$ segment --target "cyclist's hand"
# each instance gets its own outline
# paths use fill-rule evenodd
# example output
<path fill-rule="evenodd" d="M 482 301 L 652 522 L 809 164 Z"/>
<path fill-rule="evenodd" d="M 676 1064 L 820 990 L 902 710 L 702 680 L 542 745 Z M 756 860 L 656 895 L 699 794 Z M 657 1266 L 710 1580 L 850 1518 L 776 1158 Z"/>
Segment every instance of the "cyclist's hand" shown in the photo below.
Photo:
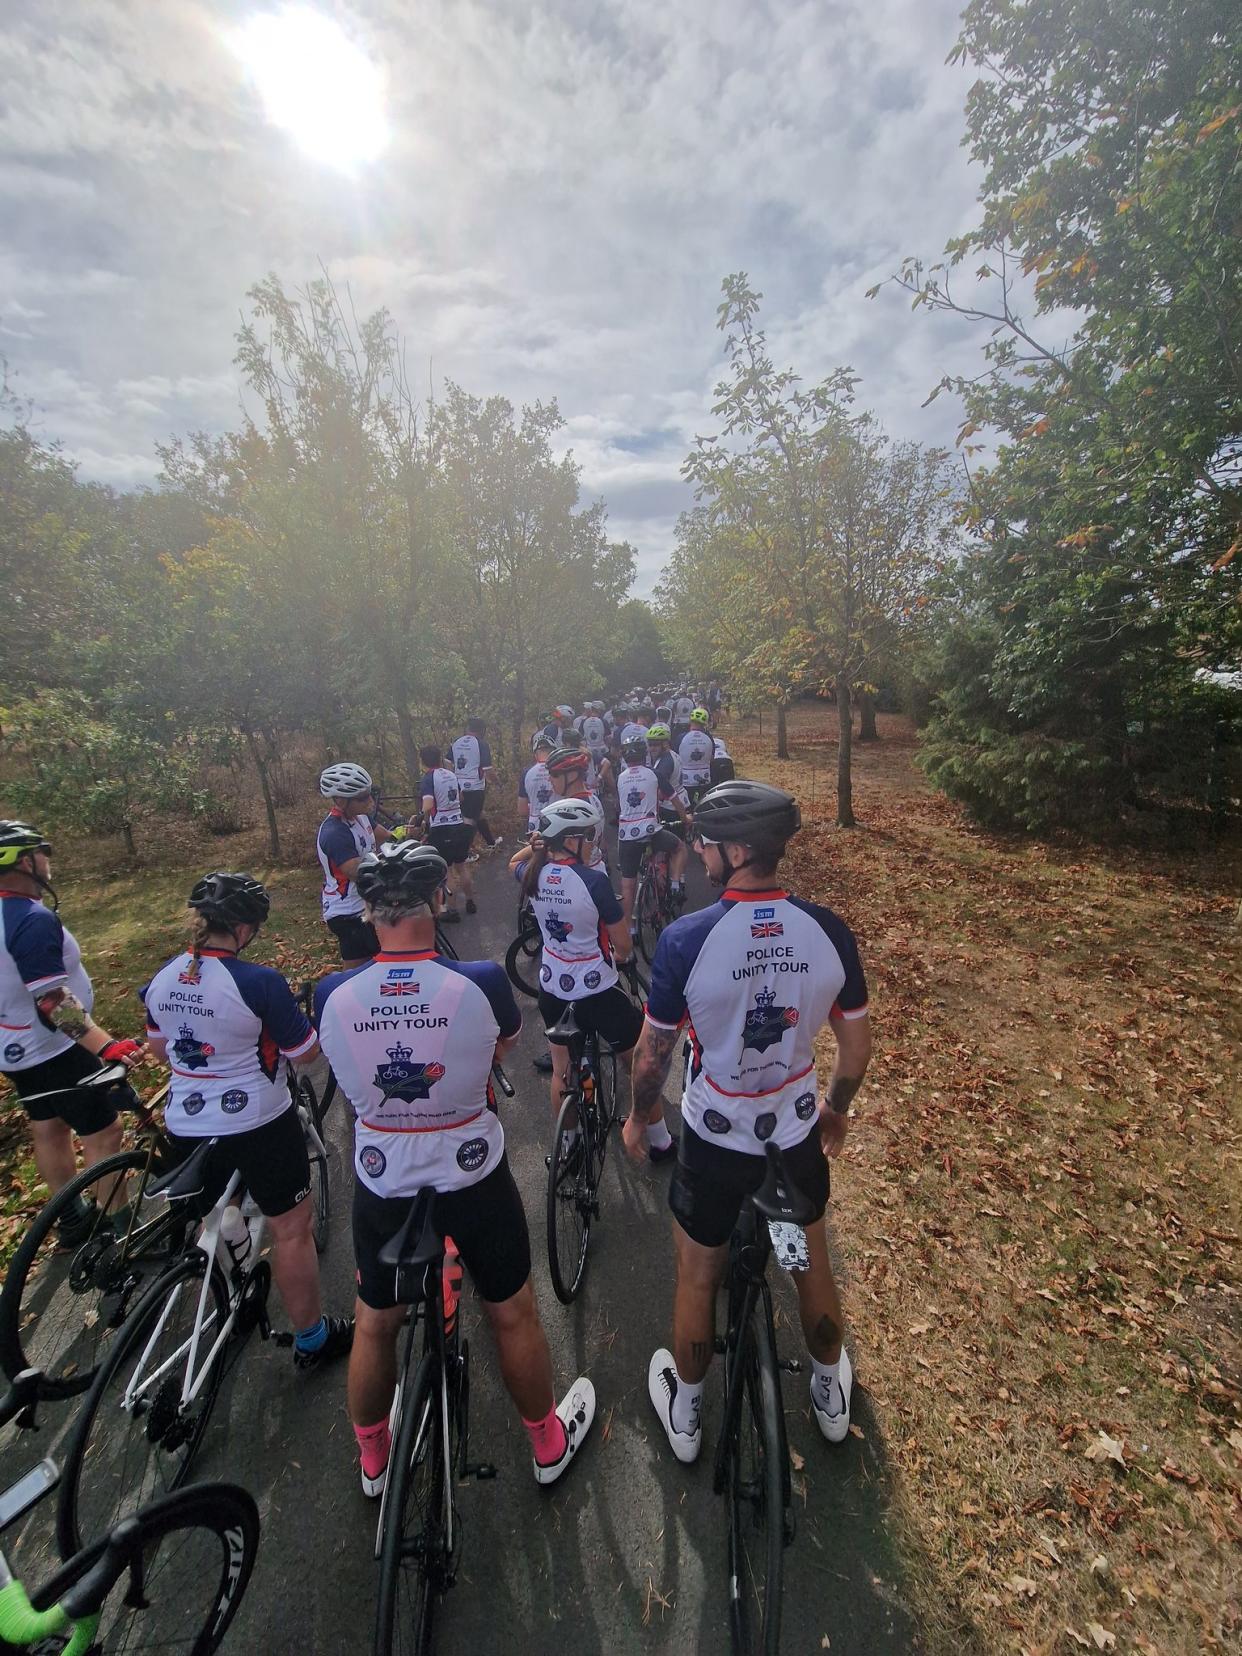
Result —
<path fill-rule="evenodd" d="M 647 1158 L 646 1124 L 638 1119 L 632 1109 L 622 1126 L 622 1138 L 625 1151 L 632 1160 L 645 1165 Z"/>
<path fill-rule="evenodd" d="M 145 1046 L 143 1042 L 128 1038 L 111 1039 L 96 1055 L 104 1062 L 123 1061 L 129 1069 L 133 1067 L 144 1057 Z"/>
<path fill-rule="evenodd" d="M 821 1101 L 819 1112 L 819 1128 L 822 1150 L 827 1159 L 834 1159 L 840 1155 L 845 1145 L 848 1123 L 848 1114 L 839 1113 L 828 1107 L 825 1101 Z"/>

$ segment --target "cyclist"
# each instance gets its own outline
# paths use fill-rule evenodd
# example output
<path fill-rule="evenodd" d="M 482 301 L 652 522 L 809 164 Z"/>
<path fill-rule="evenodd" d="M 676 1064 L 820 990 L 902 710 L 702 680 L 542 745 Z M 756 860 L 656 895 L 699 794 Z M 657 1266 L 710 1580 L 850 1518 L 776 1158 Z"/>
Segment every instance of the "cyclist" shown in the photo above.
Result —
<path fill-rule="evenodd" d="M 533 763 L 526 771 L 519 785 L 518 798 L 519 810 L 525 810 L 528 820 L 528 832 L 534 832 L 539 810 L 555 796 L 555 790 L 547 770 L 547 758 L 552 749 L 551 744 L 544 732 L 540 731 L 532 738 Z"/>
<path fill-rule="evenodd" d="M 490 1066 L 514 1046 L 522 1023 L 503 969 L 491 962 L 452 962 L 435 954 L 435 920 L 444 900 L 448 866 L 433 847 L 407 842 L 381 849 L 362 863 L 357 879 L 383 947 L 374 961 L 360 970 L 326 977 L 315 994 L 321 1039 L 339 1082 L 356 1109 L 353 1230 L 357 1272 L 357 1334 L 348 1377 L 348 1406 L 360 1452 L 362 1488 L 369 1497 L 382 1494 L 391 1442 L 388 1423 L 396 1385 L 396 1344 L 408 1307 L 394 1303 L 394 1273 L 379 1264 L 380 1249 L 403 1227 L 413 1196 L 430 1185 L 438 1192 L 433 1217 L 442 1236 L 450 1233 L 481 1299 L 497 1345 L 502 1375 L 531 1440 L 535 1477 L 541 1485 L 555 1482 L 578 1450 L 595 1416 L 595 1393 L 589 1378 L 580 1377 L 557 1406 L 549 1352 L 531 1284 L 529 1236 L 523 1206 L 505 1154 L 504 1132 L 492 1101 Z"/>
<path fill-rule="evenodd" d="M 805 1233 L 810 1265 L 794 1273 L 804 1334 L 812 1357 L 811 1401 L 820 1431 L 830 1442 L 847 1435 L 853 1372 L 842 1341 L 843 1319 L 821 1222 L 829 1194 L 828 1164 L 844 1145 L 849 1105 L 862 1082 L 871 1052 L 866 983 L 853 934 L 836 913 L 789 894 L 777 880 L 777 866 L 801 819 L 793 797 L 765 784 L 740 779 L 709 790 L 694 811 L 694 841 L 712 884 L 726 888 L 717 904 L 674 921 L 661 935 L 652 968 L 646 1019 L 633 1066 L 633 1110 L 624 1130 L 627 1152 L 641 1156 L 641 1123 L 658 1096 L 688 1019 L 689 1049 L 682 1105 L 685 1127 L 670 1196 L 677 1262 L 673 1350 L 657 1350 L 649 1367 L 649 1394 L 676 1456 L 689 1463 L 700 1452 L 700 1399 L 714 1344 L 714 1298 L 726 1267 L 729 1238 L 745 1195 L 758 1189 L 766 1175 L 765 1142 L 781 1147 L 789 1177 L 816 1206 L 817 1220 Z M 826 1023 L 836 1039 L 836 1059 L 825 1095 L 820 1097 L 813 1044 Z"/>
<path fill-rule="evenodd" d="M 634 707 L 628 710 L 629 716 L 621 730 L 621 745 L 623 750 L 627 743 L 639 740 L 646 742 L 647 730 L 651 720 L 650 712 L 640 707 Z"/>
<path fill-rule="evenodd" d="M 82 965 L 80 948 L 53 908 L 44 905 L 45 892 L 56 898 L 51 883 L 51 847 L 39 830 L 21 821 L 0 820 L 0 1070 L 14 1087 L 30 1121 L 34 1158 L 39 1174 L 53 1194 L 76 1174 L 74 1135 L 80 1139 L 87 1167 L 120 1149 L 122 1133 L 117 1107 L 137 1103 L 129 1086 L 102 1089 L 74 1087 L 117 1059 L 132 1066 L 143 1053 L 140 1042 L 114 1038 L 90 1018 L 94 989 Z M 76 1212 L 66 1215 L 60 1226 L 61 1242 L 70 1247 L 90 1226 L 93 1212 L 82 1202 Z M 60 1094 L 44 1101 L 41 1094 Z"/>
<path fill-rule="evenodd" d="M 684 906 L 685 897 L 684 876 L 686 861 L 685 845 L 690 821 L 688 799 L 681 785 L 681 763 L 670 747 L 671 735 L 668 724 L 655 723 L 648 730 L 649 763 L 657 778 L 659 793 L 659 821 L 681 844 L 681 855 L 671 860 L 671 892 L 678 904 Z"/>
<path fill-rule="evenodd" d="M 597 769 L 607 762 L 607 730 L 602 716 L 603 704 L 595 701 L 588 703 L 579 731 Z"/>
<path fill-rule="evenodd" d="M 462 916 L 452 901 L 459 888 L 466 897 L 466 914 L 473 915 L 478 911 L 473 892 L 473 879 L 467 860 L 474 834 L 474 824 L 463 819 L 459 786 L 455 773 L 443 765 L 441 750 L 432 744 L 419 749 L 419 757 L 426 770 L 420 782 L 421 809 L 427 826 L 428 841 L 450 867 L 455 884 L 447 890 L 447 901 L 441 917 L 444 922 L 458 923 Z"/>
<path fill-rule="evenodd" d="M 591 843 L 587 860 L 591 867 L 602 867 L 605 860 L 605 848 L 603 842 L 604 813 L 601 801 L 591 785 L 591 762 L 589 752 L 575 744 L 578 739 L 574 737 L 564 745 L 548 754 L 547 767 L 556 797 L 582 800 L 590 803 L 598 814 L 601 831 Z"/>
<path fill-rule="evenodd" d="M 263 885 L 246 874 L 217 871 L 200 878 L 188 896 L 196 918 L 191 944 L 161 968 L 142 991 L 151 1051 L 172 1070 L 164 1123 L 177 1159 L 184 1160 L 203 1139 L 217 1140 L 208 1157 L 205 1178 L 207 1200 L 217 1200 L 234 1169 L 269 1223 L 272 1237 L 272 1275 L 295 1331 L 294 1365 L 305 1372 L 348 1352 L 353 1336 L 353 1319 L 323 1316 L 318 1263 L 312 1232 L 311 1176 L 306 1141 L 289 1086 L 288 1063 L 301 1067 L 313 1062 L 319 1051 L 316 1035 L 281 974 L 273 968 L 240 959 L 268 917 L 271 902 Z"/>
<path fill-rule="evenodd" d="M 681 743 L 689 728 L 691 717 L 695 704 L 691 697 L 683 686 L 672 702 L 672 713 L 673 743 L 675 751 L 679 752 Z"/>
<path fill-rule="evenodd" d="M 723 738 L 712 732 L 713 754 L 710 763 L 710 782 L 713 787 L 721 783 L 735 779 L 735 770 L 733 760 L 729 754 Z"/>
<path fill-rule="evenodd" d="M 363 905 L 352 879 L 360 858 L 389 837 L 388 831 L 373 821 L 374 797 L 372 780 L 365 768 L 350 761 L 330 765 L 319 775 L 320 794 L 330 801 L 330 811 L 318 830 L 316 851 L 324 876 L 321 898 L 323 919 L 336 938 L 343 963 L 347 968 L 369 959 L 378 946 L 374 933 L 361 918 Z"/>
<path fill-rule="evenodd" d="M 543 940 L 538 1003 L 546 1031 L 554 1028 L 571 1002 L 580 1028 L 605 1040 L 628 1070 L 644 1018 L 632 1000 L 619 986 L 617 966 L 633 968 L 633 945 L 619 904 L 605 871 L 591 865 L 591 856 L 603 831 L 603 816 L 597 801 L 562 797 L 541 810 L 533 845 L 520 850 L 509 863 L 539 922 Z M 658 1108 L 646 1118 L 645 1144 L 653 1164 L 671 1159 L 677 1149 Z M 553 1066 L 551 1096 L 554 1119 L 559 1112 L 567 1083 L 568 1048 L 548 1037 Z"/>
<path fill-rule="evenodd" d="M 692 804 L 709 784 L 711 761 L 714 754 L 714 741 L 709 729 L 709 715 L 706 709 L 699 707 L 690 712 L 688 733 L 683 736 L 678 749 L 682 783 Z"/>
<path fill-rule="evenodd" d="M 676 890 L 684 891 L 684 875 L 687 857 L 686 842 L 661 824 L 659 811 L 661 786 L 655 772 L 647 762 L 648 747 L 645 739 L 636 738 L 622 745 L 624 766 L 617 779 L 619 807 L 618 834 L 618 862 L 622 883 L 622 907 L 631 935 L 635 932 L 634 909 L 638 876 L 644 850 L 648 846 L 653 853 L 668 853 L 670 865 L 670 880 Z"/>
<path fill-rule="evenodd" d="M 490 847 L 502 842 L 502 836 L 495 836 L 483 814 L 486 789 L 493 776 L 491 748 L 485 739 L 486 726 L 482 718 L 468 718 L 466 732 L 451 745 L 450 756 L 460 789 L 461 811 L 466 821 L 473 823 L 486 844 Z"/>
<path fill-rule="evenodd" d="M 572 730 L 574 713 L 572 707 L 567 704 L 558 704 L 553 710 L 552 716 L 543 729 L 542 734 L 547 737 L 551 747 L 561 746 L 564 741 L 566 733 Z"/>

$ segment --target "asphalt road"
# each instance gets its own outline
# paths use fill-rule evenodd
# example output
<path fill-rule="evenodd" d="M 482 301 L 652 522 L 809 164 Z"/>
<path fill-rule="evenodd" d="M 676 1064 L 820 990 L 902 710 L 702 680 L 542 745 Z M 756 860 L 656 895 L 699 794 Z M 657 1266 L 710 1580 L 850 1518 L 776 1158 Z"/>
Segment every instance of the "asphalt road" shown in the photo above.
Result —
<path fill-rule="evenodd" d="M 458 1493 L 465 1540 L 460 1576 L 441 1610 L 437 1648 L 445 1656 L 496 1651 L 530 1656 L 727 1650 L 725 1509 L 712 1490 L 712 1450 L 722 1394 L 718 1363 L 708 1381 L 703 1455 L 687 1468 L 673 1458 L 646 1396 L 649 1353 L 670 1338 L 673 1251 L 665 1200 L 670 1168 L 636 1169 L 618 1152 L 609 1158 L 584 1288 L 572 1309 L 559 1305 L 548 1282 L 544 1236 L 545 1153 L 552 1128 L 546 1083 L 529 1062 L 543 1044 L 534 1008 L 507 1065 L 518 1094 L 502 1108 L 508 1150 L 530 1221 L 536 1290 L 553 1355 L 559 1395 L 579 1371 L 591 1375 L 600 1403 L 593 1435 L 561 1483 L 542 1490 L 532 1478 L 526 1435 L 499 1382 L 486 1328 L 467 1292 L 463 1327 L 471 1342 L 471 1451 L 499 1468 L 496 1481 L 466 1484 Z M 264 1525 L 259 1562 L 227 1647 L 238 1652 L 369 1652 L 377 1574 L 373 1553 L 376 1507 L 360 1494 L 341 1366 L 307 1378 L 295 1375 L 289 1352 L 254 1337 L 226 1383 L 197 1463 L 197 1477 L 231 1479 L 251 1489 Z M 884 1521 L 886 1482 L 883 1445 L 865 1393 L 855 1385 L 853 1417 L 865 1436 L 826 1445 L 811 1419 L 805 1374 L 783 1381 L 794 1474 L 797 1533 L 786 1557 L 783 1649 L 790 1654 L 909 1651 L 921 1648 Z M 477 865 L 480 914 L 455 929 L 454 942 L 463 957 L 502 959 L 513 930 L 517 902 L 499 853 Z M 322 1268 L 327 1309 L 352 1306 L 352 1258 L 348 1211 L 352 1172 L 343 1110 L 332 1111 L 335 1183 L 332 1234 Z M 15 1476 L 55 1446 L 66 1416 L 62 1405 L 37 1438 L 6 1433 L 0 1475 Z M 778 1283 L 778 1336 L 784 1356 L 804 1356 L 789 1283 Z M 45 1512 L 32 1519 L 19 1552 L 37 1551 Z M 691 907 L 711 900 L 698 868 L 691 876 Z M 865 1352 L 855 1363 L 865 1381 Z"/>

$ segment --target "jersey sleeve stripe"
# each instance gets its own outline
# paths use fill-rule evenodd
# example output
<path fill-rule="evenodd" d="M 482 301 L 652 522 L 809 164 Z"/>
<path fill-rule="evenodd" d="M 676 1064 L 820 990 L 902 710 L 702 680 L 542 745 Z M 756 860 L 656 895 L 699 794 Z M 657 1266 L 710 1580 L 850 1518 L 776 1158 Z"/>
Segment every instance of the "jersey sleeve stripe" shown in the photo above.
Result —
<path fill-rule="evenodd" d="M 64 984 L 69 980 L 67 971 L 62 970 L 33 980 L 26 981 L 25 986 L 30 992 L 35 993 Z"/>
<path fill-rule="evenodd" d="M 674 1032 L 680 1029 L 686 1020 L 685 1015 L 675 1024 L 665 1022 L 658 1019 L 651 1013 L 649 1006 L 644 1006 L 644 1013 L 647 1021 L 655 1028 L 667 1031 Z"/>
<path fill-rule="evenodd" d="M 316 1043 L 317 1037 L 313 1028 L 304 1041 L 292 1048 L 281 1047 L 280 1052 L 287 1058 L 296 1058 L 307 1052 Z"/>
<path fill-rule="evenodd" d="M 851 1021 L 859 1019 L 868 1015 L 869 1009 L 867 1003 L 856 1009 L 843 1009 L 838 1003 L 834 1003 L 829 1015 L 833 1018 L 845 1021 Z"/>

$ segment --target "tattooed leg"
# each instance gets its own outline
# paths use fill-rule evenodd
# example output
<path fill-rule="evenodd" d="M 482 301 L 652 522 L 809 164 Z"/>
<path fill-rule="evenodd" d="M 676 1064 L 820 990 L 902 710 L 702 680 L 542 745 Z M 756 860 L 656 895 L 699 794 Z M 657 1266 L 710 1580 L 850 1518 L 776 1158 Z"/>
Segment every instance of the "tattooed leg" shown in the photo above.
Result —
<path fill-rule="evenodd" d="M 820 1222 L 807 1228 L 806 1234 L 810 1265 L 806 1271 L 793 1273 L 799 1298 L 800 1318 L 809 1351 L 818 1362 L 831 1363 L 839 1360 L 844 1321 L 838 1292 L 828 1256 L 824 1226 Z"/>
<path fill-rule="evenodd" d="M 690 1384 L 698 1384 L 706 1376 L 715 1348 L 715 1308 L 717 1291 L 727 1265 L 728 1247 L 708 1248 L 693 1241 L 678 1224 L 673 1223 L 677 1255 L 677 1279 L 674 1306 L 673 1354 L 679 1376 Z"/>

